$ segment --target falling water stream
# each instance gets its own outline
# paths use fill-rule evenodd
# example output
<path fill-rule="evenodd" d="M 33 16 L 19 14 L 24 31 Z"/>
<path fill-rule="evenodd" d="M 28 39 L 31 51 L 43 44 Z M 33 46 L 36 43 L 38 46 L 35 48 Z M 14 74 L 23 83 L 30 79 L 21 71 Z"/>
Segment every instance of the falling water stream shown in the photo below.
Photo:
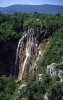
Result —
<path fill-rule="evenodd" d="M 26 48 L 25 55 L 26 55 L 23 65 L 21 72 L 20 79 L 18 80 L 22 80 L 22 76 L 24 71 L 25 66 L 29 56 L 30 56 L 29 51 L 28 53 L 29 49 L 27 45 Z"/>
<path fill-rule="evenodd" d="M 19 80 L 22 80 L 22 76 L 24 72 L 25 66 L 28 59 L 29 56 L 30 58 L 31 52 L 31 46 L 27 44 L 29 43 L 27 42 L 30 42 L 30 38 L 29 31 L 28 29 L 27 38 L 26 45 L 25 54 L 26 56 L 22 67 L 21 74 Z"/>
<path fill-rule="evenodd" d="M 16 57 L 15 62 L 14 73 L 14 77 L 17 77 L 17 70 L 18 58 L 19 49 L 21 41 L 25 38 L 23 37 L 27 37 L 26 36 L 22 36 L 21 40 L 20 38 L 19 40 L 16 52 Z M 12 72 L 12 68 L 11 66 L 11 70 Z"/>
<path fill-rule="evenodd" d="M 18 48 L 17 46 L 16 54 L 15 65 L 15 69 L 14 76 L 17 77 L 17 69 L 18 57 L 19 48 L 22 38 L 21 38 L 18 43 Z"/>
<path fill-rule="evenodd" d="M 33 32 L 32 34 L 31 30 L 28 29 L 28 32 L 26 32 L 25 36 L 22 37 L 19 41 L 18 44 L 17 48 L 16 53 L 15 65 L 14 72 L 14 76 L 17 77 L 17 70 L 18 58 L 19 49 L 21 41 L 25 38 L 23 37 L 26 37 L 27 42 L 26 40 L 26 42 L 25 55 L 26 56 L 24 61 L 23 64 L 23 65 L 20 71 L 20 78 L 19 76 L 18 80 L 22 80 L 23 76 L 22 78 L 24 71 L 28 58 L 32 55 L 31 54 L 32 51 L 31 50 L 33 42 Z M 32 67 L 31 65 L 30 67 Z M 11 71 L 12 71 L 12 70 L 11 69 Z"/>
<path fill-rule="evenodd" d="M 28 58 L 31 56 L 31 51 L 32 53 L 31 49 L 33 46 L 32 47 L 33 43 L 33 33 L 31 33 L 31 30 L 28 30 L 27 34 L 26 32 L 27 36 L 26 34 L 27 38 L 26 41 L 27 39 L 26 44 L 25 55 L 26 55 L 25 59 L 23 63 L 22 70 L 21 68 L 20 76 L 19 80 L 22 80 L 23 76 L 22 78 L 24 71 Z M 31 63 L 30 65 L 29 70 L 29 75 L 31 75 L 32 67 Z M 36 54 L 36 50 L 38 46 L 37 40 L 35 44 L 35 49 L 34 51 Z M 35 61 L 34 64 L 36 63 Z"/>

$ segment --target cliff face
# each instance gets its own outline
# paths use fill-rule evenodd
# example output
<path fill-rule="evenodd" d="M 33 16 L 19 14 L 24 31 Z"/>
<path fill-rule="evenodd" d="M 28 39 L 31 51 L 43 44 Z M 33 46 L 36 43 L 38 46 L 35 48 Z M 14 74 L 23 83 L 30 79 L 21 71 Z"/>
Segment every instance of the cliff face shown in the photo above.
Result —
<path fill-rule="evenodd" d="M 1 45 L 0 46 L 0 75 L 10 75 L 12 65 L 14 65 L 15 61 L 15 57 L 16 53 L 17 43 L 19 41 L 8 41 L 6 42 Z"/>
<path fill-rule="evenodd" d="M 30 29 L 30 33 L 29 31 L 26 37 L 24 36 L 19 40 L 21 41 L 10 41 L 6 42 L 0 46 L 0 75 L 7 75 L 7 76 L 11 74 L 14 76 L 16 75 L 18 77 L 18 81 L 23 80 L 25 80 L 27 77 L 36 72 L 37 68 L 37 64 L 36 63 L 41 56 L 42 56 L 44 51 L 46 48 L 49 40 L 47 39 L 42 40 L 40 44 L 38 44 L 39 41 L 34 39 L 36 38 L 32 35 L 31 36 L 32 31 Z M 18 50 L 18 55 L 16 52 L 17 48 Z M 16 53 L 17 55 L 17 62 L 16 59 Z M 15 63 L 16 61 L 16 65 L 15 67 Z"/>
<path fill-rule="evenodd" d="M 36 64 L 39 58 L 43 55 L 44 51 L 46 48 L 49 42 L 49 39 L 42 39 L 41 43 L 39 45 L 38 42 L 40 41 L 36 40 L 36 38 L 32 35 L 30 34 L 32 34 L 31 31 L 32 33 L 31 29 L 29 33 L 28 31 L 26 38 L 25 37 L 26 41 L 24 44 L 24 41 L 21 41 L 20 43 L 18 57 L 18 66 L 17 64 L 18 68 L 18 81 L 23 81 L 24 80 L 29 76 L 31 76 L 31 74 L 36 73 L 37 69 L 37 64 Z"/>
<path fill-rule="evenodd" d="M 21 79 L 21 81 L 26 79 L 26 78 L 28 75 L 30 62 L 31 60 L 31 58 L 34 54 L 34 47 L 33 34 L 31 30 L 27 30 L 29 31 L 25 33 L 26 35 L 27 36 L 23 39 L 27 40 L 24 42 L 24 40 L 20 39 L 22 40 L 19 47 L 18 60 L 18 80 L 20 81 Z M 18 42 L 18 44 L 19 44 L 19 43 Z"/>

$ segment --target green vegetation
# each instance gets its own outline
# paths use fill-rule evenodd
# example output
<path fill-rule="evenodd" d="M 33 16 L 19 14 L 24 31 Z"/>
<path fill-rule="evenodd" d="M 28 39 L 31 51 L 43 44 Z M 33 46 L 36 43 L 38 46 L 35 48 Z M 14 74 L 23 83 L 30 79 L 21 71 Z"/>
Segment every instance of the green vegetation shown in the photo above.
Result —
<path fill-rule="evenodd" d="M 21 38 L 23 31 L 27 31 L 29 25 L 32 29 L 33 29 L 35 34 L 34 35 L 36 39 L 38 39 L 39 44 L 43 39 L 51 38 L 50 39 L 47 49 L 46 49 L 44 54 L 37 63 L 38 68 L 37 75 L 32 75 L 27 81 L 27 86 L 22 88 L 20 91 L 19 98 L 19 100 L 23 97 L 27 96 L 29 100 L 43 100 L 44 96 L 47 91 L 49 99 L 49 100 L 53 100 L 53 97 L 58 97 L 60 99 L 62 95 L 61 86 L 60 81 L 58 76 L 51 78 L 50 75 L 46 74 L 46 66 L 52 63 L 57 63 L 57 64 L 62 62 L 63 60 L 63 29 L 63 16 L 58 13 L 55 15 L 49 14 L 51 15 L 44 14 L 40 14 L 36 12 L 34 14 L 28 13 L 30 14 L 22 13 L 24 14 L 16 12 L 15 13 L 10 15 L 8 13 L 7 15 L 0 13 L 0 43 L 7 41 L 13 40 Z M 9 77 L 0 77 L 0 96 L 1 100 L 10 100 L 11 97 L 15 89 L 16 84 L 14 82 L 13 78 Z M 38 74 L 43 74 L 41 82 L 39 82 L 37 78 Z M 59 67 L 59 68 L 63 69 L 62 67 L 63 67 L 61 64 Z M 36 20 L 39 19 L 39 21 Z"/>
<path fill-rule="evenodd" d="M 5 15 L 0 13 L 0 42 L 3 41 L 12 40 L 18 38 L 20 38 L 22 36 L 23 28 L 23 17 L 21 13 L 18 14 L 16 13 L 12 15 L 7 15 L 9 14 Z"/>
<path fill-rule="evenodd" d="M 63 22 L 63 16 L 59 16 L 61 15 L 58 13 L 56 15 L 52 15 L 42 14 L 36 12 L 33 14 L 20 13 L 16 12 L 15 13 L 10 15 L 11 14 L 6 14 L 6 15 L 1 13 L 0 11 L 0 42 L 4 41 L 5 42 L 6 41 L 18 39 L 22 36 L 24 30 L 27 30 L 28 26 L 32 27 L 35 31 L 36 37 L 41 37 L 42 35 L 42 37 L 46 36 L 47 37 L 51 36 L 53 32 L 55 32 L 59 27 L 59 30 L 62 26 L 63 24 L 62 20 Z M 39 19 L 39 21 L 36 20 Z M 41 27 L 43 28 L 40 28 Z"/>
<path fill-rule="evenodd" d="M 61 87 L 60 80 L 58 76 L 56 76 L 52 78 L 51 79 L 50 75 L 46 74 L 46 66 L 52 63 L 57 63 L 57 64 L 62 62 L 63 60 L 62 58 L 63 54 L 63 27 L 62 29 L 63 25 L 63 16 L 60 16 L 60 14 L 52 15 L 47 15 L 47 16 L 44 14 L 42 14 L 39 16 L 41 20 L 39 20 L 41 21 L 37 24 L 42 25 L 42 29 L 38 28 L 36 28 L 38 26 L 35 26 L 35 30 L 36 36 L 38 40 L 46 38 L 49 38 L 50 36 L 50 41 L 48 42 L 50 42 L 46 50 L 45 51 L 44 55 L 40 59 L 37 63 L 38 67 L 38 71 L 36 72 L 38 72 L 36 76 L 35 75 L 30 77 L 30 78 L 27 82 L 27 87 L 23 88 L 22 88 L 20 96 L 19 94 L 19 99 L 24 97 L 28 97 L 29 100 L 43 100 L 44 98 L 45 93 L 48 93 L 49 100 L 53 100 L 53 98 L 57 98 L 59 100 L 61 99 L 62 93 Z M 40 83 L 36 78 L 38 74 L 43 74 L 42 79 L 42 80 Z M 39 14 L 35 13 L 34 16 L 36 16 Z M 60 68 L 60 65 L 59 68 L 61 69 L 63 69 L 63 68 Z"/>
<path fill-rule="evenodd" d="M 53 78 L 50 77 L 50 75 L 46 74 L 44 75 L 43 75 L 40 82 L 38 81 L 40 80 L 36 79 L 37 76 L 36 75 L 32 75 L 30 79 L 28 79 L 27 84 L 27 86 L 22 88 L 20 91 L 20 94 L 18 94 L 18 100 L 20 100 L 22 98 L 28 97 L 28 100 L 44 100 L 44 97 L 45 93 L 48 93 L 49 100 L 53 100 L 53 99 L 56 95 L 58 98 L 58 100 L 60 100 L 62 94 L 60 80 L 59 82 L 59 77 L 57 76 Z"/>
<path fill-rule="evenodd" d="M 16 87 L 16 83 L 14 82 L 14 78 L 12 76 L 6 77 L 7 76 L 4 76 L 0 77 L 0 100 L 11 100 L 11 97 L 13 93 L 14 92 Z"/>
<path fill-rule="evenodd" d="M 49 44 L 42 58 L 38 61 L 39 71 L 40 72 L 43 72 L 44 70 L 46 68 L 43 68 L 50 64 L 53 63 L 57 63 L 57 64 L 62 62 L 63 60 L 62 58 L 63 54 L 63 37 L 62 39 L 63 35 L 63 29 L 61 28 L 59 29 L 55 32 L 54 32 L 53 36 L 52 36 Z M 59 66 L 60 69 L 63 69 L 63 68 L 62 68 Z M 42 70 L 43 70 L 43 71 L 42 71 Z"/>

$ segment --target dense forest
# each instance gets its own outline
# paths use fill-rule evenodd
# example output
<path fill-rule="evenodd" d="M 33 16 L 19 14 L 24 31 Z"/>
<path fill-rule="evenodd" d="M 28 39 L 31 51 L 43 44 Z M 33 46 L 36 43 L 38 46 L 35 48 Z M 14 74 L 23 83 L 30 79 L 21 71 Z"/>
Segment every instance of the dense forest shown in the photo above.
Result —
<path fill-rule="evenodd" d="M 41 26 L 42 24 L 42 29 L 41 29 L 39 34 L 42 34 L 44 36 L 51 36 L 53 33 L 54 32 L 59 28 L 59 29 L 62 28 L 63 22 L 62 23 L 63 17 L 62 15 L 61 17 L 59 13 L 58 13 L 55 15 L 50 14 L 50 15 L 45 14 L 41 14 L 36 12 L 33 14 L 29 14 L 23 13 L 25 14 L 16 12 L 15 13 L 10 15 L 11 14 L 2 14 L 0 11 L 0 40 L 1 42 L 9 40 L 16 39 L 21 37 L 24 30 L 27 30 L 28 26 L 32 27 L 33 28 L 38 27 L 36 26 Z M 39 19 L 39 21 L 36 20 Z"/>
<path fill-rule="evenodd" d="M 23 97 L 28 97 L 29 100 L 43 100 L 44 94 L 47 93 L 48 93 L 49 100 L 54 100 L 53 97 L 56 97 L 56 100 L 61 100 L 62 93 L 62 89 L 61 88 L 62 84 L 61 84 L 58 76 L 56 76 L 52 78 L 51 77 L 50 75 L 45 73 L 46 69 L 46 66 L 52 63 L 57 63 L 57 64 L 62 62 L 63 61 L 62 56 L 63 58 L 63 15 L 60 15 L 60 13 L 54 14 L 56 15 L 48 14 L 38 13 L 36 12 L 32 14 L 30 13 L 28 14 L 24 13 L 20 13 L 16 12 L 13 14 L 2 14 L 0 11 L 0 45 L 2 45 L 6 42 L 15 40 L 15 41 L 19 40 L 22 36 L 24 31 L 26 31 L 30 25 L 34 31 L 35 35 L 35 36 L 39 42 L 40 45 L 41 40 L 43 40 L 47 38 L 51 38 L 50 39 L 48 46 L 45 51 L 43 55 L 39 60 L 37 63 L 38 68 L 37 73 L 38 74 L 43 74 L 42 79 L 42 80 L 40 83 L 36 78 L 36 74 L 32 75 L 28 80 L 28 77 L 26 81 L 28 85 L 20 90 L 20 94 L 18 94 L 18 99 L 16 100 L 22 100 Z M 15 90 L 17 86 L 17 84 L 15 82 L 13 77 L 11 76 L 6 76 L 2 75 L 1 77 L 0 75 L 0 100 L 11 100 L 11 98 L 14 94 Z M 62 65 L 58 67 L 62 70 L 63 69 L 63 65 Z M 27 95 L 24 95 L 25 94 Z"/>
<path fill-rule="evenodd" d="M 16 86 L 16 82 L 15 84 L 14 79 L 12 76 L 6 77 L 5 75 L 1 77 L 0 78 L 0 100 L 11 100 L 12 95 L 15 90 Z"/>

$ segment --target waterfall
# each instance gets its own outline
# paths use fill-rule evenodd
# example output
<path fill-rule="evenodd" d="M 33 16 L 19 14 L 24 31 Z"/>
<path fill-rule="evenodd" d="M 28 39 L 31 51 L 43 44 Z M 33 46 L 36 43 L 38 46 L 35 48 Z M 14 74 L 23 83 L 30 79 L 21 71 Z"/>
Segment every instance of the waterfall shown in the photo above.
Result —
<path fill-rule="evenodd" d="M 28 29 L 28 31 L 24 32 L 23 37 L 19 40 L 19 42 L 18 42 L 17 50 L 16 50 L 16 59 L 15 59 L 14 76 L 17 77 L 18 54 L 19 54 L 19 47 L 20 47 L 20 44 L 22 40 L 26 37 L 26 48 L 25 48 L 25 58 L 23 62 L 20 62 L 20 65 L 19 65 L 19 76 L 18 76 L 18 79 L 19 81 L 21 80 L 22 82 L 24 70 L 27 63 L 27 61 L 29 57 L 34 54 L 34 43 L 33 42 L 34 42 L 33 35 L 34 33 L 33 30 L 30 29 Z M 32 71 L 32 65 L 30 65 L 29 71 Z M 37 48 L 37 43 L 35 43 L 35 50 Z M 12 72 L 12 69 L 11 69 L 11 72 Z M 20 59 L 19 60 L 20 61 Z M 13 67 L 12 67 L 13 68 Z"/>
<path fill-rule="evenodd" d="M 27 61 L 29 56 L 30 56 L 29 49 L 28 45 L 26 45 L 26 49 L 25 54 L 26 55 L 23 65 L 21 72 L 20 79 L 18 80 L 22 80 L 22 77 L 25 67 Z"/>
<path fill-rule="evenodd" d="M 15 63 L 11 66 L 10 74 L 12 74 L 14 77 L 17 77 L 17 74 L 18 74 L 18 81 L 19 81 L 23 79 L 23 73 L 24 73 L 25 67 L 26 66 L 28 58 L 31 56 L 35 55 L 37 53 L 38 41 L 36 39 L 34 40 L 34 31 L 32 29 L 28 29 L 28 31 L 26 31 L 23 34 L 22 38 L 18 41 L 17 49 L 16 49 L 16 58 L 15 58 Z M 25 44 L 25 54 L 23 54 L 23 59 L 21 59 L 20 55 L 21 55 L 21 48 L 23 52 L 24 53 L 24 51 L 23 51 L 24 49 L 23 48 L 24 48 L 24 45 L 23 48 L 22 48 L 21 42 L 23 42 L 23 39 L 27 41 L 25 41 L 26 44 Z M 29 68 L 29 75 L 31 75 L 33 69 L 33 66 L 35 66 L 35 62 L 31 63 Z M 17 69 L 18 67 L 17 66 L 18 66 L 18 63 L 19 63 L 19 72 L 17 72 Z M 18 54 L 20 54 L 19 56 L 19 62 L 18 62 Z M 25 59 L 24 59 L 24 56 L 25 56 Z M 25 60 L 23 61 L 23 60 Z M 20 45 L 21 45 L 21 46 Z M 22 61 L 21 60 L 22 60 Z"/>
<path fill-rule="evenodd" d="M 26 47 L 25 54 L 26 56 L 24 61 L 23 64 L 20 74 L 20 76 L 19 80 L 22 80 L 22 78 L 24 71 L 26 63 L 28 59 L 29 56 L 30 58 L 31 52 L 31 48 L 30 41 L 31 41 L 30 37 L 31 39 L 30 35 L 30 31 L 29 28 L 27 34 L 26 32 L 27 36 Z"/>
<path fill-rule="evenodd" d="M 14 72 L 15 70 L 14 75 L 16 78 L 17 76 L 17 68 L 18 58 L 19 48 L 21 41 L 23 37 L 19 40 L 16 52 L 16 56 L 15 63 L 15 67 Z"/>
<path fill-rule="evenodd" d="M 12 76 L 17 77 L 17 70 L 18 58 L 19 49 L 21 41 L 23 41 L 23 39 L 28 35 L 24 34 L 21 39 L 19 39 L 16 51 L 16 55 L 15 62 L 11 67 L 10 71 L 10 75 L 14 75 Z"/>
<path fill-rule="evenodd" d="M 30 64 L 29 69 L 29 77 L 32 73 L 32 64 Z"/>

